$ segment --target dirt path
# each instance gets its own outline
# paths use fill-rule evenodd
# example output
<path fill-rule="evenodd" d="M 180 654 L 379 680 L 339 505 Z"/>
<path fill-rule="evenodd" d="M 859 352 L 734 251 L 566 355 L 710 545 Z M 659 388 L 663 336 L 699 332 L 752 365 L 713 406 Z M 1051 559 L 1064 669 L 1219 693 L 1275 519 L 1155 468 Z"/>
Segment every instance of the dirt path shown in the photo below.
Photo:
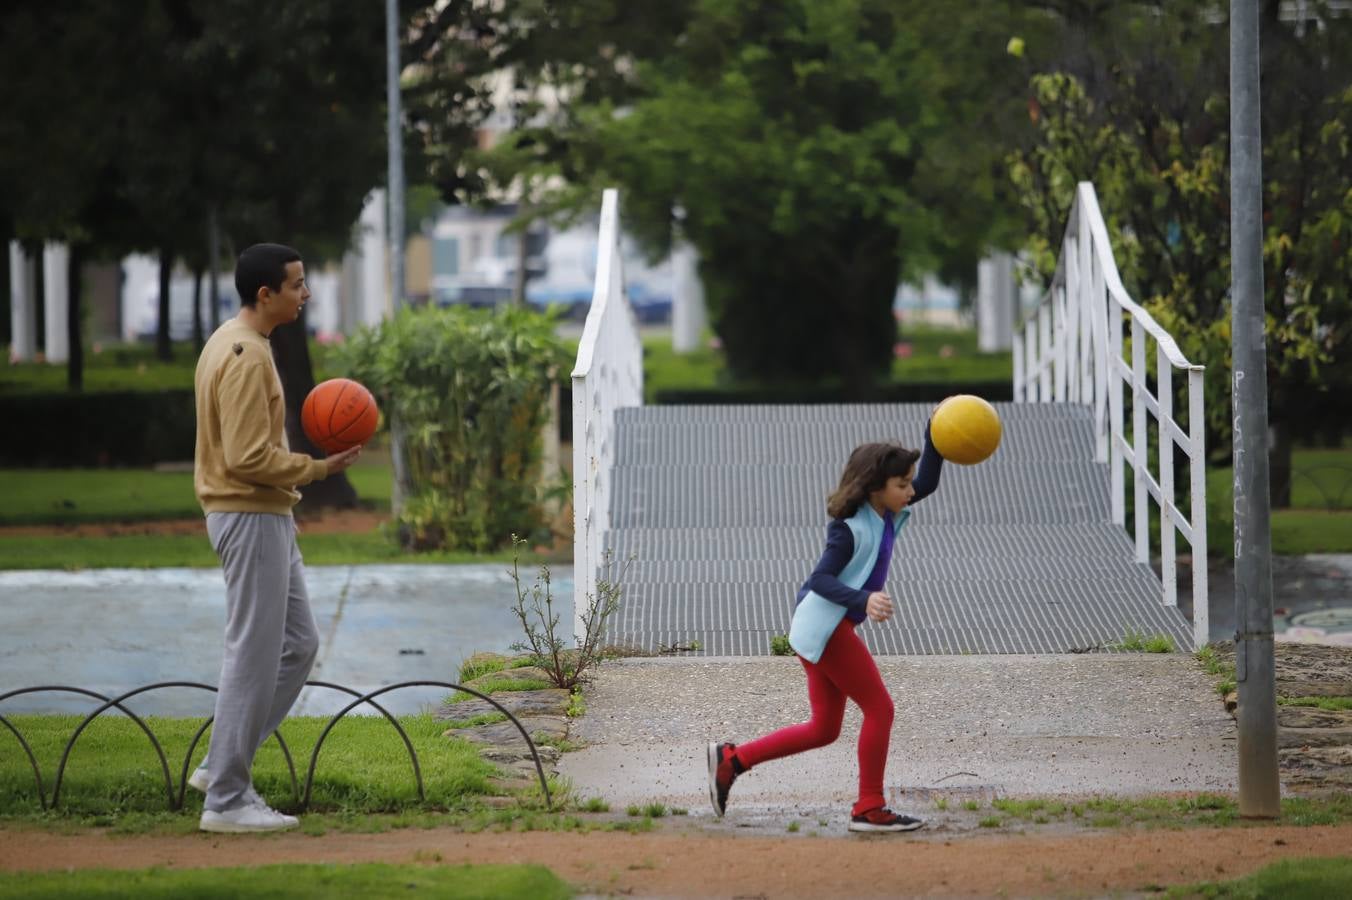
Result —
<path fill-rule="evenodd" d="M 6 831 L 0 841 L 0 870 L 26 871 L 98 867 L 118 868 L 243 866 L 291 862 L 490 863 L 543 863 L 583 892 L 670 897 L 798 897 L 911 895 L 915 894 L 1033 896 L 1095 894 L 1239 877 L 1284 858 L 1346 855 L 1352 847 L 1352 825 L 1305 828 L 1269 825 L 1237 828 L 952 837 L 942 836 L 761 837 L 711 836 L 689 827 L 668 827 L 653 833 L 464 833 L 443 829 L 356 834 L 244 836 L 114 836 L 99 832 L 67 835 L 33 831 Z"/>

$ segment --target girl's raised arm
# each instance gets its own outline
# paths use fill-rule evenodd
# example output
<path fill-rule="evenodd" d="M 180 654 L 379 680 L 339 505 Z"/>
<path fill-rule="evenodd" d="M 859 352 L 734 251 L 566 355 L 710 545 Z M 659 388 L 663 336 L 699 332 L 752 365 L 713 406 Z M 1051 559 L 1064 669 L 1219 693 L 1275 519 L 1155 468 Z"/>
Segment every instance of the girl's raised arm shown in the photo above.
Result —
<path fill-rule="evenodd" d="M 914 490 L 914 495 L 908 505 L 914 505 L 934 492 L 938 488 L 944 459 L 934 446 L 931 438 L 930 423 L 927 422 L 923 448 L 920 460 L 917 464 L 917 471 L 912 483 Z"/>

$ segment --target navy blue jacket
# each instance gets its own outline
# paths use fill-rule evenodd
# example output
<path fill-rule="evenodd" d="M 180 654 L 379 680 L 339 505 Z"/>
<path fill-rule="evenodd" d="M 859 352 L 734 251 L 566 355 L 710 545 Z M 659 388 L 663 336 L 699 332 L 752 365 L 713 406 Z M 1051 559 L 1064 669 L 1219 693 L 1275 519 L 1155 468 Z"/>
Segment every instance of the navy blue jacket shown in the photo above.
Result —
<path fill-rule="evenodd" d="M 826 547 L 817 565 L 798 593 L 796 602 L 801 602 L 810 590 L 828 600 L 847 607 L 846 617 L 857 623 L 866 619 L 866 606 L 871 590 L 852 588 L 840 581 L 838 576 L 852 558 L 854 550 L 854 537 L 843 519 L 834 519 L 828 524 Z M 937 490 L 941 474 L 943 459 L 933 445 L 927 423 L 924 446 L 913 483 L 915 493 L 907 507 L 913 506 Z"/>

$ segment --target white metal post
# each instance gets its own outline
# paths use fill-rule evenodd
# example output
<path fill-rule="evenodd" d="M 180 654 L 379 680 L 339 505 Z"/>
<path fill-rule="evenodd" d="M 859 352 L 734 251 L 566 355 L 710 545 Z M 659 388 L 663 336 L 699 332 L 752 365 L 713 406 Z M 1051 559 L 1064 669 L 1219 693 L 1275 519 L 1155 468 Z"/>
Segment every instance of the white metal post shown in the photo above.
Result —
<path fill-rule="evenodd" d="M 1094 348 L 1094 398 L 1096 433 L 1096 462 L 1109 463 L 1110 426 L 1107 411 L 1107 381 L 1110 376 L 1107 355 L 1107 322 L 1108 304 L 1106 298 L 1102 266 L 1096 254 L 1092 256 L 1091 299 Z"/>
<path fill-rule="evenodd" d="M 1054 361 L 1054 350 L 1052 345 L 1051 320 L 1051 314 L 1048 308 L 1044 307 L 1038 312 L 1039 352 L 1040 361 L 1039 374 L 1039 396 L 1048 400 L 1053 399 L 1052 386 L 1052 380 L 1053 372 L 1050 364 Z"/>
<path fill-rule="evenodd" d="M 1209 643 L 1209 576 L 1207 558 L 1208 532 L 1206 498 L 1204 391 L 1204 370 L 1198 365 L 1188 371 L 1190 483 L 1191 491 L 1190 507 L 1192 530 L 1192 589 L 1194 636 L 1195 649 L 1199 649 Z"/>
<path fill-rule="evenodd" d="M 1109 298 L 1107 324 L 1110 354 L 1107 363 L 1109 378 L 1110 434 L 1109 438 L 1110 460 L 1111 506 L 1112 522 L 1125 528 L 1125 496 L 1123 443 L 1125 439 L 1124 404 L 1124 385 L 1119 369 L 1122 364 L 1123 342 L 1122 309 L 1114 298 Z"/>
<path fill-rule="evenodd" d="M 1064 284 L 1055 289 L 1054 297 L 1056 365 L 1054 398 L 1056 402 L 1075 402 L 1078 398 L 1078 386 L 1075 382 L 1076 332 L 1076 313 L 1079 282 L 1078 254 L 1074 252 L 1074 239 L 1068 236 L 1067 241 L 1066 279 Z"/>
<path fill-rule="evenodd" d="M 1176 568 L 1174 467 L 1173 463 L 1175 440 L 1174 435 L 1172 381 L 1172 365 L 1164 349 L 1157 346 L 1157 401 L 1158 409 L 1157 426 L 1159 459 L 1161 568 L 1164 606 L 1177 606 L 1177 579 Z"/>
<path fill-rule="evenodd" d="M 1081 212 L 1077 219 L 1079 268 L 1081 283 L 1077 298 L 1080 307 L 1079 322 L 1079 352 L 1076 362 L 1081 389 L 1077 399 L 1084 404 L 1093 404 L 1093 354 L 1094 348 L 1092 323 L 1096 314 L 1093 305 L 1097 298 L 1093 289 L 1094 283 L 1093 272 L 1095 268 L 1092 235 L 1089 225 L 1088 203 L 1078 201 Z"/>
<path fill-rule="evenodd" d="M 1138 562 L 1149 563 L 1148 494 L 1145 478 L 1148 460 L 1148 441 L 1146 431 L 1146 404 L 1147 382 L 1145 364 L 1145 331 L 1138 317 L 1132 316 L 1132 373 L 1133 425 L 1132 454 L 1134 474 L 1134 508 L 1136 557 Z"/>
<path fill-rule="evenodd" d="M 1026 374 L 1025 400 L 1029 402 L 1044 402 L 1045 398 L 1038 392 L 1035 377 L 1042 362 L 1037 351 L 1037 341 L 1036 316 L 1027 322 L 1024 329 L 1025 356 L 1027 369 Z"/>

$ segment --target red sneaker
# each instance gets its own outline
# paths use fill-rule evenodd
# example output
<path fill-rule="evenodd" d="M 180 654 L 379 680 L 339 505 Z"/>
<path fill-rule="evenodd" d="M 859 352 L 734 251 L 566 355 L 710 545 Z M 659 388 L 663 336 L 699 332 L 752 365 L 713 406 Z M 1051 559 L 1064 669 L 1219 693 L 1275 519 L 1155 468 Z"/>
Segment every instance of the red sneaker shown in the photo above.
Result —
<path fill-rule="evenodd" d="M 848 831 L 856 832 L 898 832 L 915 830 L 923 827 L 924 821 L 909 816 L 896 814 L 886 807 L 880 807 L 852 816 Z"/>
<path fill-rule="evenodd" d="M 724 815 L 729 791 L 737 776 L 745 770 L 734 757 L 735 745 L 730 743 L 709 743 L 707 751 L 710 797 L 716 816 L 720 817 Z"/>

